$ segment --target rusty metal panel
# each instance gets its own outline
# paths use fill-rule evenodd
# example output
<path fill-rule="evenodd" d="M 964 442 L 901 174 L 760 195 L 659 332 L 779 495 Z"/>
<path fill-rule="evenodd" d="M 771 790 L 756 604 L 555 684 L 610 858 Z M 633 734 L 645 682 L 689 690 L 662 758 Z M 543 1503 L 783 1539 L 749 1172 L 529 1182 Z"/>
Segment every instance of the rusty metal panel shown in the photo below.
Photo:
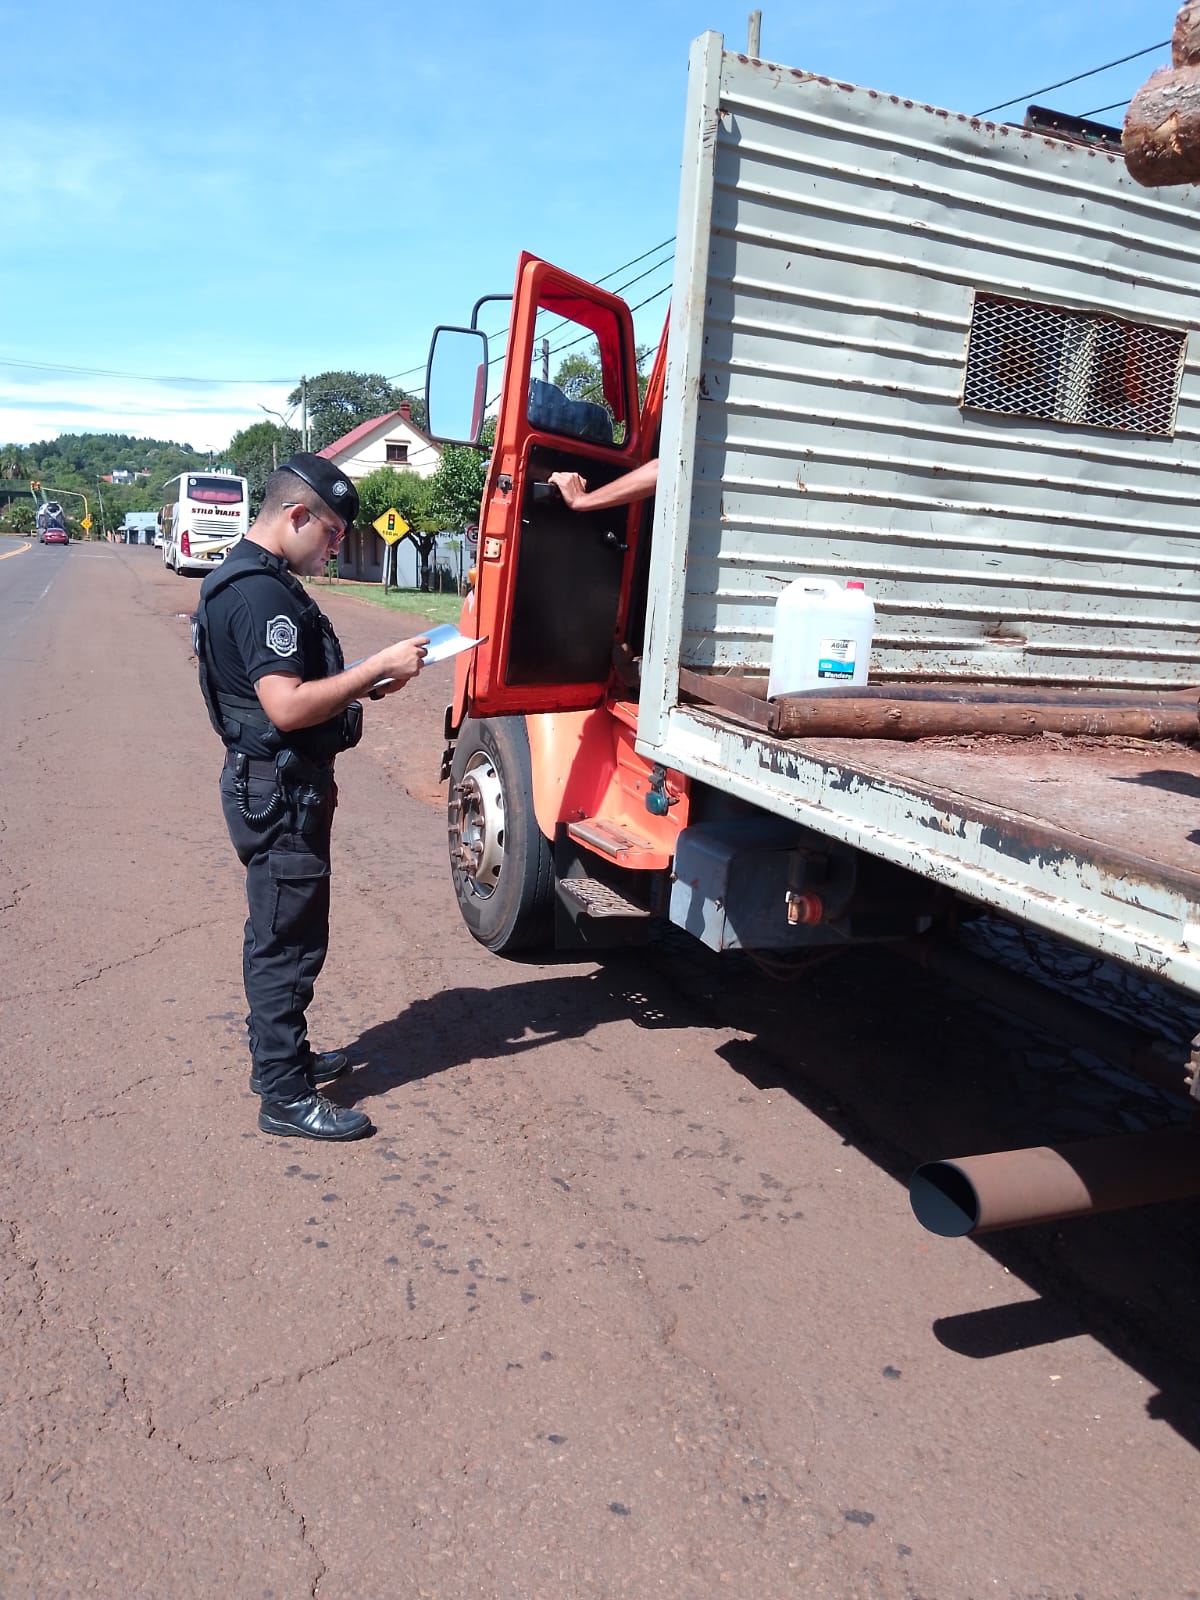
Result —
<path fill-rule="evenodd" d="M 1181 748 L 1099 752 L 1064 741 L 1057 751 L 1038 741 L 1000 742 L 1007 748 L 964 750 L 850 741 L 785 741 L 725 721 L 706 711 L 679 707 L 672 711 L 666 741 L 674 765 L 699 780 L 937 882 L 947 889 L 1200 995 L 1200 841 L 1193 823 L 1195 796 L 1200 793 L 1200 753 Z"/>
<path fill-rule="evenodd" d="M 660 747 L 676 697 L 675 668 L 767 670 L 775 600 L 785 583 L 801 575 L 864 579 L 877 611 L 871 680 L 940 677 L 1137 687 L 1200 683 L 1200 554 L 1196 505 L 1200 495 L 1200 353 L 1195 349 L 1196 285 L 1200 283 L 1200 204 L 1194 191 L 1166 197 L 1139 189 L 1112 155 L 723 53 L 716 34 L 693 46 L 643 702 L 643 737 Z M 962 404 L 975 298 L 1032 305 L 1050 377 L 1066 362 L 1087 380 L 1046 416 Z M 1134 406 L 1143 378 L 1129 324 L 1164 330 L 1141 341 L 1159 352 L 1154 406 Z M 990 376 L 1008 383 L 1003 329 L 992 345 Z M 971 392 L 995 398 L 987 380 Z"/>

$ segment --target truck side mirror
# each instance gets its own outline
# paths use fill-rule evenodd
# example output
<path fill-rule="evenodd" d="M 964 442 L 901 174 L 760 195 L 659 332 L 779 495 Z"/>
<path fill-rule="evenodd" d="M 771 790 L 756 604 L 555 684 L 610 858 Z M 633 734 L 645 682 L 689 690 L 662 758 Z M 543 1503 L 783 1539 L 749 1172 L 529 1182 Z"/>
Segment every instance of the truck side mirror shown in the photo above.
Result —
<path fill-rule="evenodd" d="M 481 330 L 439 326 L 434 332 L 428 360 L 425 385 L 428 431 L 439 443 L 478 445 L 483 427 L 488 367 L 488 338 Z"/>

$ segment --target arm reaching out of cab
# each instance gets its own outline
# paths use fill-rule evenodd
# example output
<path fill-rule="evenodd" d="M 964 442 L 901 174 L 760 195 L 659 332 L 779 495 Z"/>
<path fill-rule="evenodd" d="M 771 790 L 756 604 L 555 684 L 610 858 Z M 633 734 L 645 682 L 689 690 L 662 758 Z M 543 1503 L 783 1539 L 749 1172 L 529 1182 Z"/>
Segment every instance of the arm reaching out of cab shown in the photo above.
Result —
<path fill-rule="evenodd" d="M 548 482 L 557 488 L 567 506 L 574 511 L 602 510 L 626 505 L 651 497 L 656 491 L 659 459 L 655 458 L 610 482 L 590 492 L 583 477 L 576 472 L 557 472 L 550 475 Z"/>

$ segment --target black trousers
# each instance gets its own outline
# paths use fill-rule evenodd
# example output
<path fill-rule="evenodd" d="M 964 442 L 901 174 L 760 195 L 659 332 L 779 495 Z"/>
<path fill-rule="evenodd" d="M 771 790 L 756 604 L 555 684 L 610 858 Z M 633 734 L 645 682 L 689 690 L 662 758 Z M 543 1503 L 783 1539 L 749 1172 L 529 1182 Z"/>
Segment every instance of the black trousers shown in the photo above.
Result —
<path fill-rule="evenodd" d="M 264 1100 L 289 1101 L 312 1091 L 309 1069 L 312 1054 L 307 1035 L 306 1012 L 329 947 L 330 839 L 336 792 L 330 771 L 320 806 L 309 817 L 306 833 L 298 833 L 296 807 L 287 799 L 281 813 L 263 827 L 245 820 L 235 795 L 233 773 L 225 767 L 220 782 L 222 809 L 233 845 L 246 871 L 247 916 L 243 949 L 243 978 L 248 1007 L 247 1023 L 252 1061 Z M 251 777 L 247 781 L 247 809 L 257 813 L 267 808 L 275 787 L 273 779 Z"/>

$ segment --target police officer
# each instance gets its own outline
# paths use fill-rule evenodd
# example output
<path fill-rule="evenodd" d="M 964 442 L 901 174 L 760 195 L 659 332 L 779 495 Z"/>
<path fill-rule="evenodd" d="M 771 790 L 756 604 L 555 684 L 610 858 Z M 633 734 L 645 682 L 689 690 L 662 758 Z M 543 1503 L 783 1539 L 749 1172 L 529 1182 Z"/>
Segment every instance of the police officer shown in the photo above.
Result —
<path fill-rule="evenodd" d="M 247 905 L 243 961 L 252 1067 L 251 1088 L 262 1097 L 258 1125 L 264 1132 L 326 1140 L 352 1140 L 372 1131 L 367 1115 L 329 1102 L 315 1087 L 346 1069 L 345 1055 L 311 1051 L 304 1017 L 327 952 L 330 873 L 330 833 L 336 798 L 333 759 L 361 737 L 362 694 L 378 698 L 395 692 L 420 671 L 427 641 L 423 636 L 398 642 L 346 669 L 332 626 L 297 577 L 319 574 L 359 512 L 353 482 L 323 456 L 300 452 L 269 476 L 256 522 L 203 582 L 194 630 L 201 686 L 211 719 L 227 748 L 220 784 L 222 808 L 234 847 L 246 870 Z"/>

